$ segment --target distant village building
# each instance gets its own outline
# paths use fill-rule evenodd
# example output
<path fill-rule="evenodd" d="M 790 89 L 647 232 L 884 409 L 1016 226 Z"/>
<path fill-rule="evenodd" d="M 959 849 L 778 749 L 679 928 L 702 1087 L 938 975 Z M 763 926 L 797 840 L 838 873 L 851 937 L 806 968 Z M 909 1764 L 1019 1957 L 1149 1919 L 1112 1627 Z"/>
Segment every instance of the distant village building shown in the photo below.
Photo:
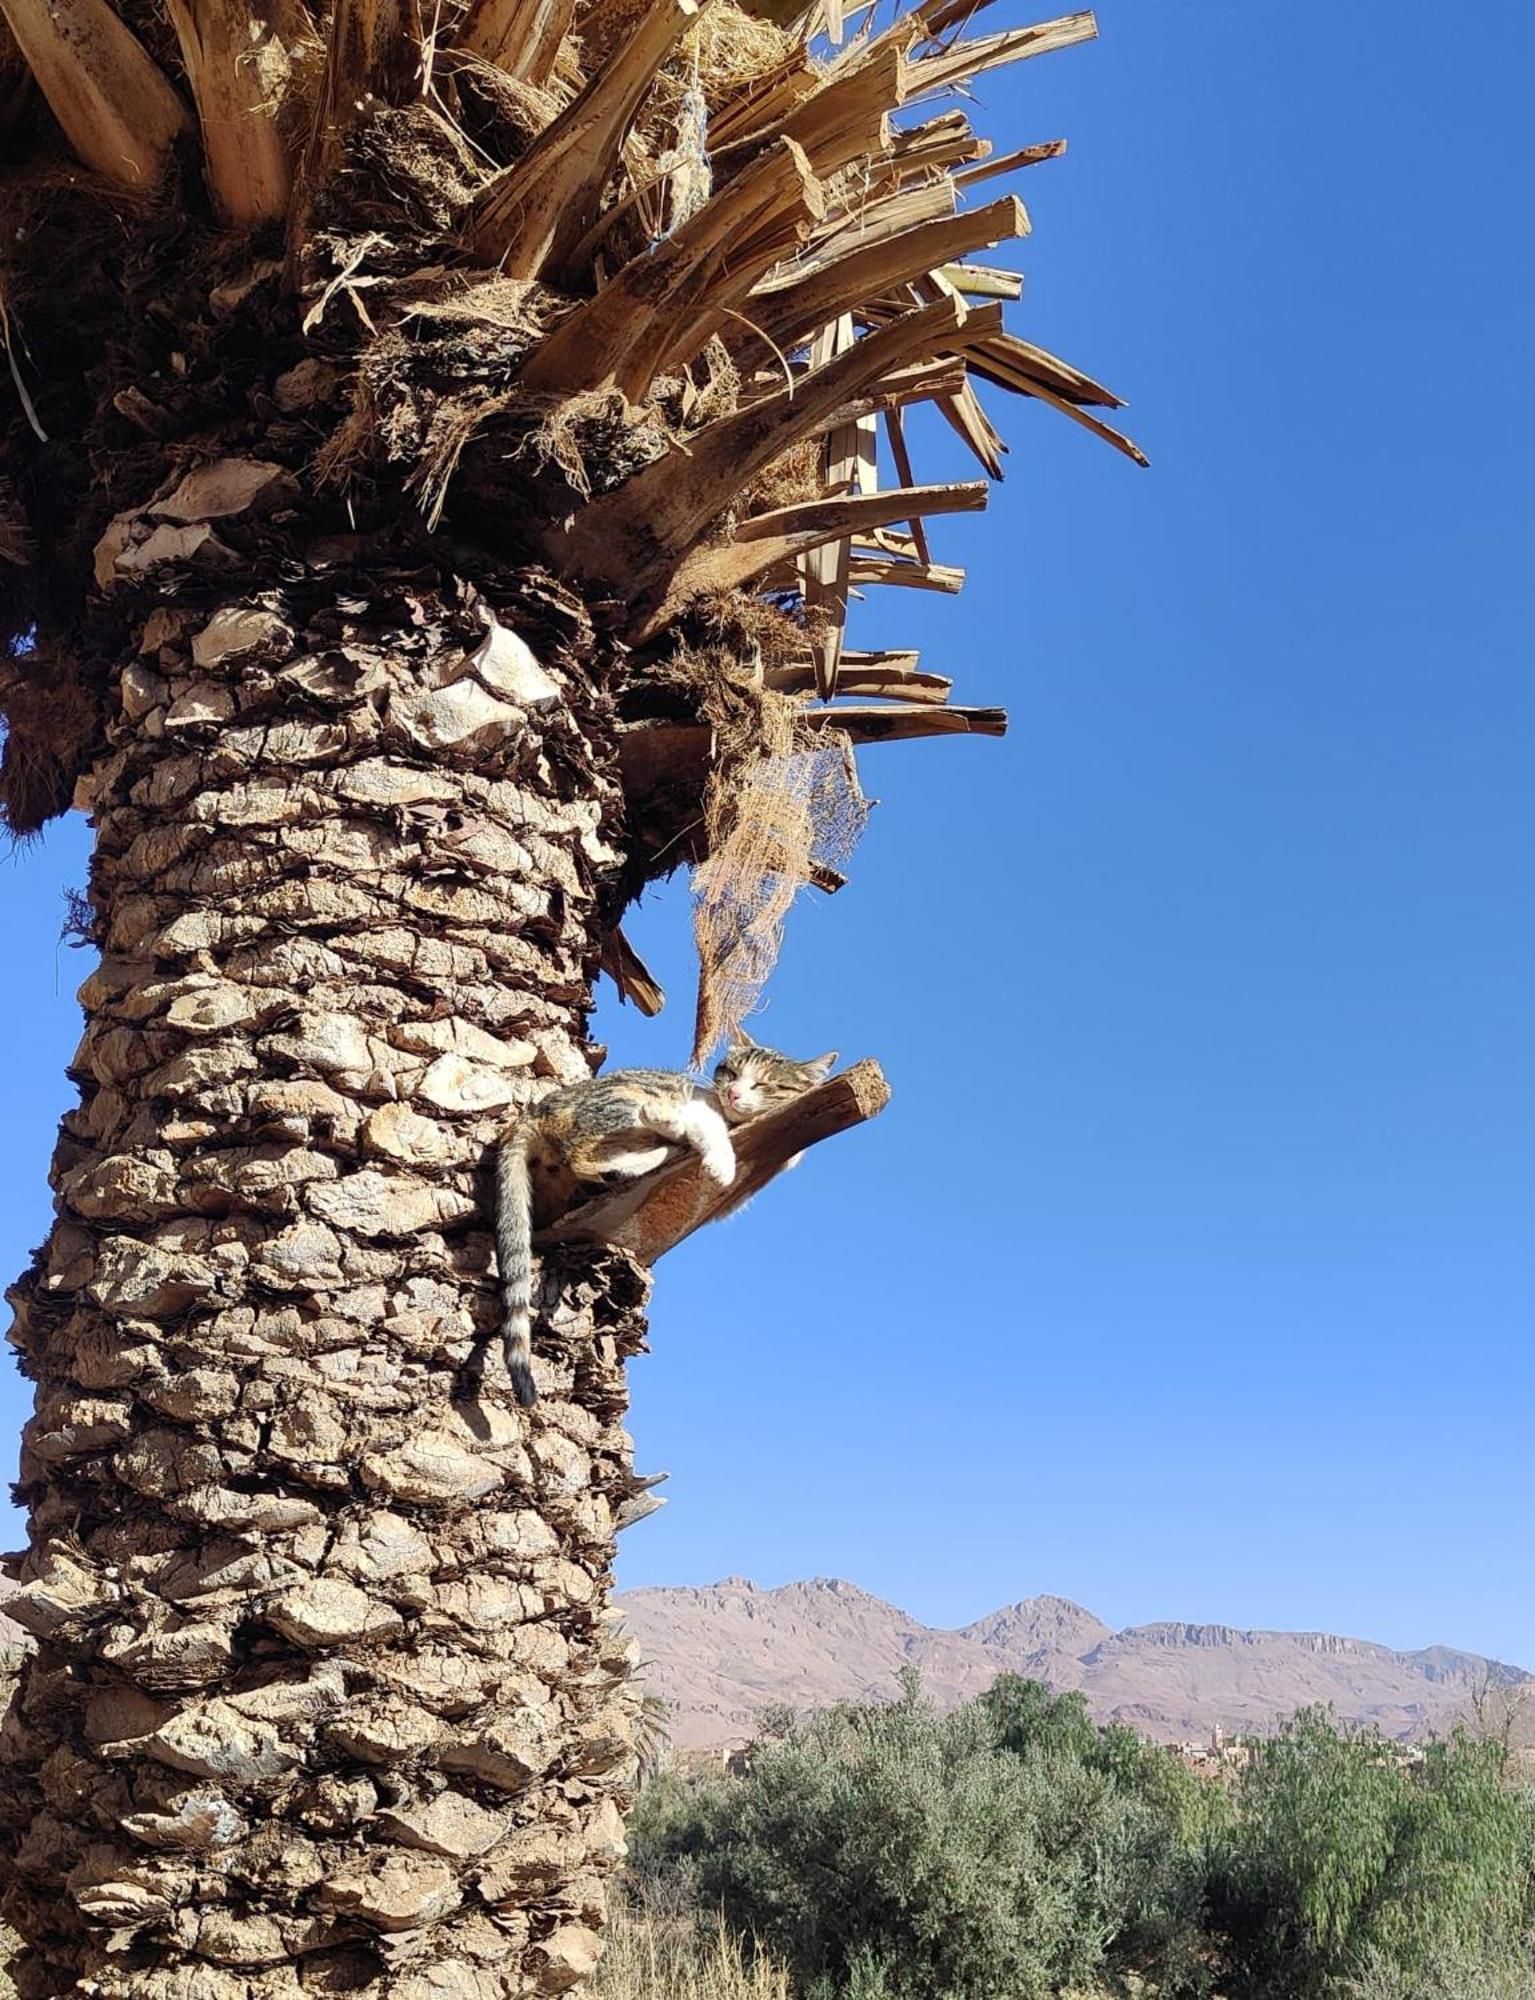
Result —
<path fill-rule="evenodd" d="M 1242 1737 L 1229 1737 L 1223 1725 L 1218 1723 L 1213 1726 L 1208 1742 L 1185 1741 L 1174 1746 L 1174 1752 L 1186 1767 L 1201 1775 L 1218 1778 L 1226 1778 L 1254 1763 L 1258 1753 L 1257 1741 Z"/>

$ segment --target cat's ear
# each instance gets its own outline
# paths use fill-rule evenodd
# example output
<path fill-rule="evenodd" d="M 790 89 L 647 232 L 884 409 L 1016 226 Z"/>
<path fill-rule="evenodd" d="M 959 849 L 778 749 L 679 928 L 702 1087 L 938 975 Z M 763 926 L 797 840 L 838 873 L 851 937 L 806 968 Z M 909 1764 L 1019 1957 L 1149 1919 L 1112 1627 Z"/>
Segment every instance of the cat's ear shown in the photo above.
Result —
<path fill-rule="evenodd" d="M 839 1051 L 830 1051 L 819 1056 L 804 1066 L 822 1080 L 829 1075 L 839 1058 Z"/>
<path fill-rule="evenodd" d="M 743 1052 L 759 1048 L 761 1046 L 739 1025 L 731 1030 L 728 1045 L 729 1052 Z"/>

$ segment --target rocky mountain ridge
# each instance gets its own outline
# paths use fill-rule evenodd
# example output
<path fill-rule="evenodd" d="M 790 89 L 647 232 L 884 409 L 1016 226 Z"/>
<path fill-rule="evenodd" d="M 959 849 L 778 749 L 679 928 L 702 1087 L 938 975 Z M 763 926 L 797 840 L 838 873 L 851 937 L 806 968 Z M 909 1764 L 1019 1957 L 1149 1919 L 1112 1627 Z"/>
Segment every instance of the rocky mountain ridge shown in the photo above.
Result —
<path fill-rule="evenodd" d="M 703 1749 L 744 1742 L 753 1732 L 756 1713 L 774 1703 L 800 1709 L 891 1696 L 902 1668 L 917 1667 L 931 1698 L 946 1708 L 981 1692 L 1002 1672 L 1017 1672 L 1061 1690 L 1080 1689 L 1098 1720 L 1120 1720 L 1161 1741 L 1204 1740 L 1216 1726 L 1229 1731 L 1268 1731 L 1303 1705 L 1326 1703 L 1339 1715 L 1406 1740 L 1449 1727 L 1464 1714 L 1478 1689 L 1510 1687 L 1530 1677 L 1521 1669 L 1442 1645 L 1403 1652 L 1373 1642 L 1320 1632 L 1275 1632 L 1171 1620 L 1115 1631 L 1085 1608 L 1059 1596 L 1029 1597 L 959 1630 L 928 1628 L 898 1608 L 840 1579 L 817 1579 L 766 1590 L 735 1576 L 712 1586 L 640 1589 L 617 1599 L 646 1659 L 648 1684 L 673 1708 L 672 1739 L 679 1748 Z"/>

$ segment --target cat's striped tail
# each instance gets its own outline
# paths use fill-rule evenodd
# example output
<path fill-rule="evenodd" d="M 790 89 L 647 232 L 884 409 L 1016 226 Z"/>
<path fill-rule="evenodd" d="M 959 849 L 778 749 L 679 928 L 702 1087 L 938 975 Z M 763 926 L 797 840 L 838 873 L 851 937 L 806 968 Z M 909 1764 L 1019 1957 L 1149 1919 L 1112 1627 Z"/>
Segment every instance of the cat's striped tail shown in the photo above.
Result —
<path fill-rule="evenodd" d="M 516 1134 L 500 1148 L 497 1167 L 495 1227 L 503 1312 L 502 1339 L 506 1366 L 518 1404 L 527 1407 L 538 1401 L 532 1372 L 531 1317 L 533 1284 L 532 1197 L 524 1135 Z"/>

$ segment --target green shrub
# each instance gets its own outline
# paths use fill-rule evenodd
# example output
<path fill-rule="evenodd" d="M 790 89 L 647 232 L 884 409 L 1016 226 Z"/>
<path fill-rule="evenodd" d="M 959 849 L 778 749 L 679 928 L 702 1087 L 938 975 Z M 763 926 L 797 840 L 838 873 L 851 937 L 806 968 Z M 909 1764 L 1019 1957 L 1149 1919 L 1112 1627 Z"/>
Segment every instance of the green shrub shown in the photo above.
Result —
<path fill-rule="evenodd" d="M 1193 1941 L 1198 1887 L 1182 1832 L 1137 1754 L 1102 1737 L 1073 1705 L 1023 1709 L 1016 1689 L 940 1718 L 912 1691 L 891 1707 L 835 1710 L 784 1728 L 777 1740 L 758 1745 L 746 1777 L 649 1787 L 631 1832 L 637 1869 L 684 1879 L 701 1905 L 715 1906 L 789 1968 L 801 1992 L 865 2000 L 1028 2000 L 1091 1984 L 1130 1956 L 1176 1970 L 1184 1991 L 1197 1991 Z M 1186 1805 L 1170 1778 L 1166 1793 Z"/>
<path fill-rule="evenodd" d="M 1340 1727 L 1318 1710 L 1303 1714 L 1261 1750 L 1233 1789 L 1192 1774 L 1174 1757 L 1123 1728 L 1095 1726 L 1081 1698 L 1006 1676 L 988 1694 L 945 1718 L 934 1714 L 912 1682 L 892 1706 L 836 1709 L 800 1722 L 781 1714 L 740 1777 L 663 1778 L 646 1789 L 631 1828 L 633 1867 L 649 1906 L 719 1917 L 787 1973 L 797 2000 L 1024 2000 L 1132 1993 L 1167 2000 L 1535 2000 L 1535 1799 L 1510 1783 L 1505 1751 L 1459 1734 L 1415 1757 L 1369 1733 Z"/>
<path fill-rule="evenodd" d="M 1516 1962 L 1529 1923 L 1535 1818 L 1529 1797 L 1506 1783 L 1505 1756 L 1498 1746 L 1457 1736 L 1431 1747 L 1416 1767 L 1375 1734 L 1340 1729 L 1324 1713 L 1309 1710 L 1264 1747 L 1242 1783 L 1230 1823 L 1211 1844 L 1207 1894 L 1226 1990 L 1236 2000 L 1329 2000 L 1362 1978 L 1399 1978 L 1405 1992 L 1436 1963 Z"/>

